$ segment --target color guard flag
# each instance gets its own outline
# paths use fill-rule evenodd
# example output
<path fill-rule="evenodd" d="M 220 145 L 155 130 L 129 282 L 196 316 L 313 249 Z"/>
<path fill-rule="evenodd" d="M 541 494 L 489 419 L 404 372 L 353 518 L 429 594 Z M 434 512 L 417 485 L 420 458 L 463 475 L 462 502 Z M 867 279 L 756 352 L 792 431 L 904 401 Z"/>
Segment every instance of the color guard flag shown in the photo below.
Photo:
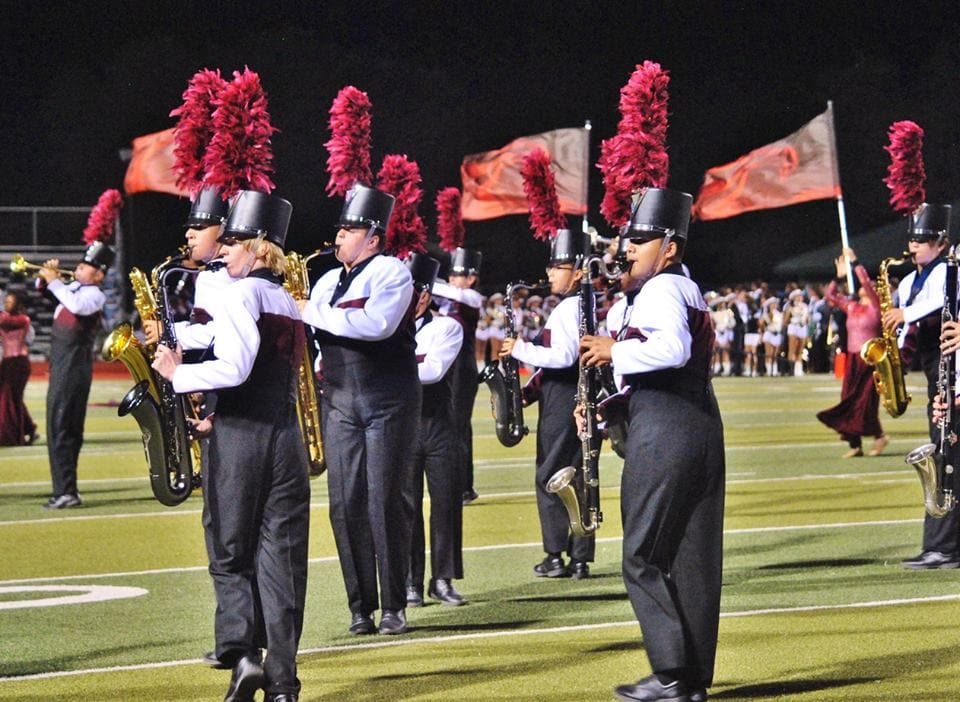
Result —
<path fill-rule="evenodd" d="M 564 128 L 516 139 L 500 149 L 465 156 L 460 167 L 463 189 L 461 211 L 463 220 L 484 220 L 512 214 L 522 214 L 530 212 L 523 186 L 521 168 L 524 156 L 539 147 L 550 154 L 561 210 L 565 214 L 582 215 L 586 213 L 586 186 L 589 139 L 589 131 L 583 128 Z"/>
<path fill-rule="evenodd" d="M 188 191 L 179 189 L 176 184 L 176 175 L 173 169 L 174 161 L 174 127 L 162 131 L 138 137 L 132 141 L 132 155 L 124 179 L 124 189 L 127 195 L 145 191 L 163 192 L 183 196 L 189 196 Z"/>
<path fill-rule="evenodd" d="M 693 207 L 694 216 L 701 220 L 728 218 L 744 212 L 781 207 L 813 200 L 839 197 L 841 193 L 837 174 L 832 115 L 829 109 L 787 137 L 756 149 L 730 163 L 709 169 L 705 175 L 704 183 Z"/>

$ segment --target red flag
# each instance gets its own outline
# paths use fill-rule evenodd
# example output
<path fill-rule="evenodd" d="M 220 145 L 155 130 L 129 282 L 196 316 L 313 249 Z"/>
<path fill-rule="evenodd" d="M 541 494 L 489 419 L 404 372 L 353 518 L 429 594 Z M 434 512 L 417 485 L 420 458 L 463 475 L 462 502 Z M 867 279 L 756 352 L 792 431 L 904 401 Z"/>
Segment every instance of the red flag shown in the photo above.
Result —
<path fill-rule="evenodd" d="M 523 214 L 530 211 L 524 190 L 521 169 L 524 155 L 538 148 L 545 150 L 551 157 L 562 213 L 580 215 L 586 213 L 587 207 L 585 202 L 589 136 L 589 132 L 582 128 L 566 128 L 518 138 L 498 150 L 464 156 L 461 166 L 461 175 L 463 187 L 462 216 L 463 220 L 484 220 L 512 214 Z"/>
<path fill-rule="evenodd" d="M 787 137 L 756 149 L 730 163 L 709 169 L 705 175 L 704 183 L 693 207 L 695 217 L 702 220 L 720 219 L 755 210 L 776 208 L 813 200 L 839 197 L 840 188 L 835 166 L 836 161 L 832 117 L 829 109 Z"/>
<path fill-rule="evenodd" d="M 174 195 L 189 196 L 188 192 L 177 187 L 174 169 L 174 127 L 162 131 L 138 137 L 132 141 L 132 156 L 124 178 L 124 189 L 127 195 L 145 191 L 166 192 Z"/>

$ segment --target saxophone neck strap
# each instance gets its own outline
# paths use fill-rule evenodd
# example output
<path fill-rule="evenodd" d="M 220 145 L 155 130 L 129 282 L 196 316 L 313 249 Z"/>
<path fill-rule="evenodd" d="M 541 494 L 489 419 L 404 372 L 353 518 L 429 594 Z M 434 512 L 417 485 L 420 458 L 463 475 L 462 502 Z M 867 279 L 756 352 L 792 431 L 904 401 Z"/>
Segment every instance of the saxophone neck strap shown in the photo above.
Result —
<path fill-rule="evenodd" d="M 912 284 L 909 298 L 904 305 L 909 307 L 922 289 L 928 277 L 937 266 L 945 262 L 945 258 L 941 257 L 935 260 L 921 270 L 916 276 Z"/>

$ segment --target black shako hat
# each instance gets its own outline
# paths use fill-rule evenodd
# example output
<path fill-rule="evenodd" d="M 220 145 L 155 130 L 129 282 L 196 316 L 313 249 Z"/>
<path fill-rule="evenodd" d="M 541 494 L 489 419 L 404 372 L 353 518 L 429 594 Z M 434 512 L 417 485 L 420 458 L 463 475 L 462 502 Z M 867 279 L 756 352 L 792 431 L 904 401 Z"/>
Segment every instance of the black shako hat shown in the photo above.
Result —
<path fill-rule="evenodd" d="M 937 204 L 923 203 L 909 215 L 908 234 L 910 240 L 924 242 L 937 240 L 947 235 L 949 231 L 951 214 L 951 204 Z"/>
<path fill-rule="evenodd" d="M 440 266 L 440 262 L 426 254 L 418 252 L 412 252 L 404 262 L 412 276 L 414 287 L 421 291 L 425 289 L 431 291 L 437 276 Z"/>
<path fill-rule="evenodd" d="M 450 275 L 479 275 L 482 261 L 482 254 L 480 251 L 459 247 L 451 254 Z"/>
<path fill-rule="evenodd" d="M 201 229 L 213 226 L 219 226 L 228 215 L 230 206 L 228 201 L 224 200 L 219 189 L 212 187 L 207 187 L 200 191 L 192 203 L 190 212 L 184 225 L 184 229 Z"/>
<path fill-rule="evenodd" d="M 369 226 L 386 232 L 395 203 L 395 197 L 380 190 L 359 184 L 355 184 L 346 194 L 344 206 L 338 221 L 338 227 L 347 228 Z"/>
<path fill-rule="evenodd" d="M 586 233 L 569 229 L 559 229 L 556 236 L 551 241 L 551 247 L 548 265 L 552 267 L 569 263 L 577 267 L 581 261 L 589 246 L 589 239 Z"/>
<path fill-rule="evenodd" d="M 646 189 L 634 207 L 628 224 L 624 228 L 621 236 L 634 241 L 647 241 L 662 238 L 671 232 L 673 238 L 686 240 L 693 198 L 690 194 L 681 191 L 651 187 Z"/>
<path fill-rule="evenodd" d="M 226 238 L 233 238 L 242 240 L 260 237 L 283 248 L 292 211 L 292 206 L 290 202 L 280 197 L 243 189 L 231 201 L 231 206 L 218 241 L 222 241 Z"/>
<path fill-rule="evenodd" d="M 93 266 L 104 272 L 112 265 L 116 257 L 114 249 L 102 241 L 94 241 L 85 251 L 82 262 Z"/>

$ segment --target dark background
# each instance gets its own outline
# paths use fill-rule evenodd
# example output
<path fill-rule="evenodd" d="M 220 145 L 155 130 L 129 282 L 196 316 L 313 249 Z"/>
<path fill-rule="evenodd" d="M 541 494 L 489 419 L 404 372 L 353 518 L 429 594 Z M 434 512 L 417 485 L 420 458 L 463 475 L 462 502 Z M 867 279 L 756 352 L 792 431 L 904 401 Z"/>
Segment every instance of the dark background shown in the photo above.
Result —
<path fill-rule="evenodd" d="M 167 113 L 179 105 L 187 81 L 200 68 L 219 68 L 227 76 L 246 65 L 260 74 L 278 133 L 274 136 L 276 192 L 295 204 L 288 247 L 308 251 L 331 237 L 341 203 L 324 196 L 328 108 L 340 87 L 352 83 L 368 93 L 373 103 L 374 171 L 386 153 L 405 153 L 420 164 L 425 194 L 422 211 L 435 241 L 433 199 L 439 187 L 458 185 L 462 155 L 498 148 L 518 136 L 593 122 L 592 160 L 595 164 L 600 141 L 616 132 L 618 93 L 637 64 L 652 59 L 670 71 L 669 186 L 697 194 L 705 170 L 793 132 L 834 102 L 841 177 L 851 234 L 893 221 L 885 185 L 887 128 L 893 121 L 910 118 L 924 127 L 928 201 L 954 200 L 960 189 L 957 149 L 960 138 L 960 8 L 956 2 L 564 3 L 288 3 L 128 2 L 42 5 L 5 12 L 0 150 L 5 168 L 1 205 L 92 205 L 104 188 L 121 187 L 125 167 L 117 153 L 135 137 L 174 125 Z M 828 200 L 692 225 L 687 261 L 704 287 L 773 276 L 773 265 L 788 256 L 840 240 L 836 204 Z M 467 245 L 484 251 L 483 288 L 501 287 L 508 279 L 537 277 L 546 259 L 546 245 L 533 240 L 524 216 L 467 224 Z M 178 246 L 188 203 L 166 194 L 141 194 L 129 198 L 122 217 L 128 243 L 127 264 L 150 267 Z M 590 221 L 602 231 L 600 174 L 594 167 L 590 185 Z M 904 241 L 895 237 L 889 252 L 900 252 Z"/>

